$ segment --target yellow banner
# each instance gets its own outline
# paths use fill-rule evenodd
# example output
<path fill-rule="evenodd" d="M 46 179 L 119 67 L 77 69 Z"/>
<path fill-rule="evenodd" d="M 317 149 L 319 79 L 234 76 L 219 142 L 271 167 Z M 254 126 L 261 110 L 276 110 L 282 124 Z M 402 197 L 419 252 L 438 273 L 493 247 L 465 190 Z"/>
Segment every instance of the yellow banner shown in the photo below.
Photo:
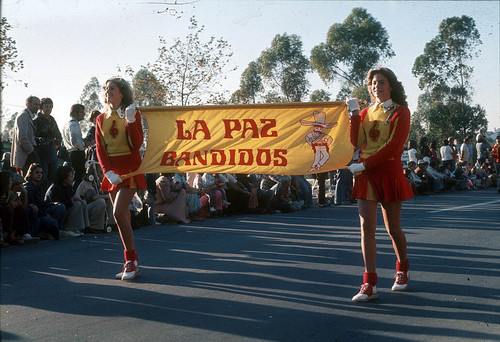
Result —
<path fill-rule="evenodd" d="M 141 166 L 135 173 L 172 173 L 177 172 L 200 173 L 225 173 L 301 175 L 345 168 L 352 158 L 353 150 L 349 137 L 349 120 L 345 102 L 322 102 L 320 103 L 307 103 L 181 107 L 144 107 L 140 109 L 147 122 L 148 128 L 148 137 L 147 146 Z"/>

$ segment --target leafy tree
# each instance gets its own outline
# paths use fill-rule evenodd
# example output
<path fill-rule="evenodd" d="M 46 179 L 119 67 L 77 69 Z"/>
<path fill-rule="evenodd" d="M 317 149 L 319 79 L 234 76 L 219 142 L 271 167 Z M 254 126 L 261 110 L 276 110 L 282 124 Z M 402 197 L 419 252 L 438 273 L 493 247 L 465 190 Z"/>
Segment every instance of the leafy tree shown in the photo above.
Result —
<path fill-rule="evenodd" d="M 331 97 L 331 94 L 325 90 L 323 89 L 319 90 L 315 90 L 311 93 L 310 100 L 312 102 L 326 102 L 330 101 Z"/>
<path fill-rule="evenodd" d="M 263 51 L 257 61 L 260 72 L 263 77 L 270 85 L 272 89 L 279 89 L 287 102 L 300 102 L 307 93 L 310 85 L 306 78 L 307 73 L 310 72 L 310 67 L 309 62 L 303 53 L 302 47 L 302 43 L 299 36 L 293 34 L 290 35 L 286 34 L 275 36 L 271 43 L 271 47 Z"/>
<path fill-rule="evenodd" d="M 102 87 L 96 77 L 92 77 L 91 79 L 85 86 L 80 97 L 80 103 L 85 106 L 85 110 L 87 114 L 94 110 L 101 110 L 103 107 L 101 100 L 102 91 Z"/>
<path fill-rule="evenodd" d="M 90 112 L 94 110 L 100 110 L 104 108 L 101 101 L 102 87 L 96 77 L 92 77 L 89 82 L 85 85 L 80 98 L 80 103 L 85 106 L 86 117 L 88 118 L 90 116 Z M 89 129 L 90 123 L 86 120 L 79 122 L 83 132 L 85 132 Z"/>
<path fill-rule="evenodd" d="M 204 30 L 204 26 L 199 27 L 195 18 L 191 16 L 189 28 L 191 32 L 184 40 L 177 38 L 172 46 L 167 46 L 166 40 L 160 36 L 159 55 L 151 70 L 167 91 L 164 103 L 177 105 L 200 104 L 206 101 L 220 98 L 220 96 L 210 97 L 215 94 L 218 86 L 222 88 L 221 80 L 225 78 L 226 73 L 236 68 L 226 70 L 233 54 L 227 41 L 221 38 L 217 39 L 213 36 L 206 42 L 202 42 L 201 35 Z"/>
<path fill-rule="evenodd" d="M 455 100 L 444 103 L 440 101 L 430 101 L 431 93 L 425 93 L 419 96 L 419 103 L 416 111 L 412 116 L 412 126 L 410 138 L 418 140 L 425 135 L 431 140 L 440 140 L 452 136 L 456 136 L 460 139 L 473 132 L 478 131 L 481 127 L 486 127 L 488 122 L 485 111 L 481 106 L 465 104 Z"/>
<path fill-rule="evenodd" d="M 282 95 L 275 91 L 272 90 L 265 93 L 264 98 L 265 103 L 283 103 L 288 102 Z"/>
<path fill-rule="evenodd" d="M 363 8 L 354 8 L 349 16 L 340 24 L 336 23 L 331 26 L 327 34 L 326 41 L 314 47 L 311 52 L 311 68 L 316 71 L 325 84 L 338 80 L 342 85 L 341 93 L 349 93 L 355 88 L 364 85 L 367 72 L 382 61 L 395 55 L 389 42 L 389 36 L 385 28 Z"/>
<path fill-rule="evenodd" d="M 351 97 L 357 98 L 361 100 L 365 100 L 368 105 L 371 101 L 371 97 L 369 92 L 366 86 L 359 86 L 354 89 Z"/>
<path fill-rule="evenodd" d="M 339 101 L 345 100 L 346 99 L 352 97 L 352 89 L 348 87 L 348 86 L 344 84 L 340 89 L 336 96 L 336 100 Z"/>
<path fill-rule="evenodd" d="M 133 79 L 134 97 L 137 105 L 146 107 L 147 106 L 161 106 L 165 104 L 165 99 L 167 95 L 167 92 L 164 86 L 157 78 L 152 72 L 145 68 L 141 68 L 135 75 Z"/>
<path fill-rule="evenodd" d="M 416 114 L 422 122 L 426 122 L 428 130 L 427 134 L 432 135 L 439 139 L 457 134 L 462 137 L 487 125 L 485 110 L 478 105 L 474 106 L 470 103 L 473 90 L 469 83 L 474 69 L 466 63 L 479 55 L 478 47 L 481 43 L 480 36 L 473 19 L 467 16 L 447 18 L 440 23 L 438 35 L 426 44 L 423 54 L 417 57 L 414 63 L 412 71 L 414 76 L 419 78 L 419 88 L 425 91 L 425 96 L 419 97 L 419 104 Z"/>
<path fill-rule="evenodd" d="M 248 103 L 256 103 L 256 96 L 259 92 L 263 91 L 262 76 L 260 75 L 258 66 L 256 62 L 250 62 L 247 68 L 243 72 L 241 76 L 239 94 L 238 92 L 241 102 Z"/>
<path fill-rule="evenodd" d="M 18 114 L 17 112 L 11 115 L 10 119 L 5 122 L 6 123 L 2 122 L 3 129 L 1 138 L 3 139 L 1 140 L 9 141 L 9 143 L 12 139 L 12 134 L 15 123 L 15 120 Z"/>
<path fill-rule="evenodd" d="M 231 96 L 229 102 L 233 104 L 237 104 L 246 103 L 245 100 L 243 93 L 244 92 L 240 89 L 237 89 Z"/>
<path fill-rule="evenodd" d="M 7 21 L 6 17 L 1 17 L 0 30 L 0 67 L 1 71 L 0 84 L 0 90 L 3 90 L 6 84 L 4 81 L 7 75 L 7 70 L 14 73 L 24 68 L 24 61 L 19 59 L 16 45 L 16 41 L 12 38 L 8 36 L 8 31 L 13 28 Z"/>
<path fill-rule="evenodd" d="M 466 63 L 474 57 L 478 57 L 480 51 L 476 48 L 481 44 L 480 35 L 476 28 L 474 19 L 464 15 L 465 16 L 447 18 L 440 23 L 438 35 L 425 45 L 424 53 L 416 58 L 412 71 L 414 76 L 419 78 L 419 88 L 430 92 L 433 100 L 445 100 L 451 98 L 459 98 L 461 103 L 466 103 L 470 97 L 470 91 L 469 80 L 474 69 Z"/>
<path fill-rule="evenodd" d="M 424 93 L 419 96 L 417 103 L 417 109 L 411 116 L 411 128 L 409 138 L 414 140 L 419 141 L 421 137 L 425 136 L 428 127 L 428 123 L 424 114 L 429 110 L 430 102 L 430 93 Z"/>

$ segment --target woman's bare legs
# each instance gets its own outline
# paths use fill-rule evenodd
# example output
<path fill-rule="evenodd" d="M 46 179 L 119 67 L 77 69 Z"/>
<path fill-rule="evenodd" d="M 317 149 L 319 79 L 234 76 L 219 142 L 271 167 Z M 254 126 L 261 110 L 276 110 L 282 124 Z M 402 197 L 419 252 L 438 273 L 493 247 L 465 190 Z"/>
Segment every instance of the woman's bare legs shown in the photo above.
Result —
<path fill-rule="evenodd" d="M 375 201 L 366 200 L 362 199 L 358 199 L 358 211 L 360 219 L 361 229 L 361 244 L 365 267 L 365 272 L 376 272 L 376 256 L 377 252 L 376 247 L 376 241 L 375 236 L 377 216 L 377 211 L 378 203 Z"/>
<path fill-rule="evenodd" d="M 381 204 L 382 208 L 382 212 L 386 229 L 392 240 L 393 247 L 397 257 L 398 261 L 402 263 L 407 260 L 407 247 L 406 238 L 404 233 L 401 227 L 401 214 L 402 202 L 385 202 Z"/>
<path fill-rule="evenodd" d="M 135 247 L 134 242 L 134 238 L 132 229 L 130 219 L 129 205 L 135 193 L 136 189 L 124 188 L 120 188 L 115 192 L 110 193 L 111 201 L 113 205 L 113 215 L 119 231 L 122 242 L 126 250 L 133 250 Z"/>
<path fill-rule="evenodd" d="M 378 294 L 376 288 L 377 281 L 376 264 L 376 253 L 377 255 L 375 234 L 376 230 L 377 214 L 378 202 L 362 199 L 358 199 L 358 211 L 360 219 L 361 231 L 361 244 L 365 267 L 365 271 L 363 277 L 363 284 L 359 293 L 354 296 L 351 300 L 358 302 L 364 302 L 377 298 Z"/>

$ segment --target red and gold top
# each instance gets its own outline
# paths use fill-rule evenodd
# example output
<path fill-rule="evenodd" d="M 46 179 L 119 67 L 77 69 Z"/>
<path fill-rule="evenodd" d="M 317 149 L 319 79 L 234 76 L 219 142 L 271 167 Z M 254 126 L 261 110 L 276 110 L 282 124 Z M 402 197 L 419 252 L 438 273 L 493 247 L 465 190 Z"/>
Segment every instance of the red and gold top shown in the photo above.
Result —
<path fill-rule="evenodd" d="M 140 111 L 136 111 L 136 120 L 132 123 L 127 123 L 125 119 L 124 114 L 120 109 L 119 112 L 108 110 L 107 112 L 99 115 L 96 119 L 96 150 L 98 159 L 104 173 L 110 170 L 119 175 L 127 174 L 137 170 L 141 164 L 142 160 L 139 150 L 143 142 L 143 134 Z M 139 175 L 124 180 L 120 185 L 112 185 L 105 177 L 100 188 L 105 191 L 112 191 L 120 187 L 136 187 L 140 189 L 145 188 L 145 180 L 144 175 Z"/>
<path fill-rule="evenodd" d="M 401 201 L 413 197 L 412 190 L 403 174 L 401 159 L 405 143 L 408 137 L 410 128 L 410 113 L 408 107 L 399 105 L 389 100 L 381 104 L 376 104 L 368 108 L 363 109 L 359 115 L 351 117 L 351 128 L 350 133 L 351 143 L 361 150 L 359 162 L 365 162 L 366 170 L 356 176 L 356 183 L 353 193 L 354 197 L 382 201 Z M 369 194 L 374 192 L 374 197 Z"/>

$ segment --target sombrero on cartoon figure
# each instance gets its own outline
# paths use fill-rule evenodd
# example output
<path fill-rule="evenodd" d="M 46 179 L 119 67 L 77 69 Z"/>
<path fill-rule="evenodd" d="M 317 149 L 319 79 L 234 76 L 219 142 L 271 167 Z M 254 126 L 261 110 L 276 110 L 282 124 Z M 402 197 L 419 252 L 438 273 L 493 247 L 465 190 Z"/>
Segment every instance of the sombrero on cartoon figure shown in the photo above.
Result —
<path fill-rule="evenodd" d="M 328 128 L 337 126 L 337 122 L 331 123 L 325 123 L 326 119 L 326 113 L 323 111 L 314 111 L 313 114 L 314 118 L 314 122 L 303 120 L 300 121 L 301 124 L 305 126 L 319 126 L 324 128 Z"/>

